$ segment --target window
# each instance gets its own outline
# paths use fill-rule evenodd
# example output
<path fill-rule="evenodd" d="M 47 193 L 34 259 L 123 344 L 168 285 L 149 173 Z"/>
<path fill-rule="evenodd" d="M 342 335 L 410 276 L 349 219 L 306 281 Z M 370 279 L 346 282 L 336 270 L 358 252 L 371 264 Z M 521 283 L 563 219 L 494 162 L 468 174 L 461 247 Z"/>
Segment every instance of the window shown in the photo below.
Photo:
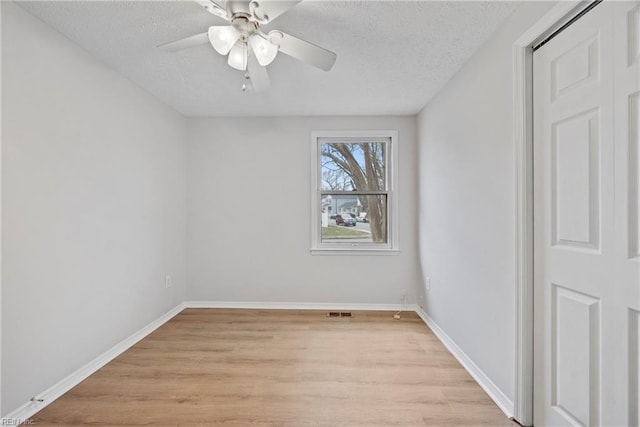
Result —
<path fill-rule="evenodd" d="M 396 179 L 397 131 L 370 131 L 346 132 L 313 132 L 312 137 L 312 253 L 373 252 L 388 253 L 397 252 L 396 200 L 394 189 Z"/>

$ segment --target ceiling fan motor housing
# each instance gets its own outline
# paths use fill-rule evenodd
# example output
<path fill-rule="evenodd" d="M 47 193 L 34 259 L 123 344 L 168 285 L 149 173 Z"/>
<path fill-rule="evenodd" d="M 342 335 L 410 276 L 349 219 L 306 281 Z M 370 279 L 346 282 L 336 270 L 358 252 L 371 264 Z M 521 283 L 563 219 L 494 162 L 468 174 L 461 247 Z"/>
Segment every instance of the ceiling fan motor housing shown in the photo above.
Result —
<path fill-rule="evenodd" d="M 259 25 L 255 22 L 249 20 L 248 17 L 242 16 L 234 16 L 231 22 L 238 32 L 242 41 L 246 41 L 248 37 L 252 34 L 257 30 Z"/>
<path fill-rule="evenodd" d="M 251 9 L 249 1 L 227 1 L 226 4 L 227 15 L 232 19 L 237 16 L 244 16 L 248 18 L 251 17 Z"/>

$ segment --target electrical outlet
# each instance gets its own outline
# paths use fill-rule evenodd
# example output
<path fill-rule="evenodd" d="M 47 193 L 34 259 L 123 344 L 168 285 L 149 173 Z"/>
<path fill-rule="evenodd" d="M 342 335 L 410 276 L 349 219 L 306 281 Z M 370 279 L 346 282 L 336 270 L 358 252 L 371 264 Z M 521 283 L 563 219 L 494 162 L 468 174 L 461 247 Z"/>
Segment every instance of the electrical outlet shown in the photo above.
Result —
<path fill-rule="evenodd" d="M 424 311 L 424 297 L 423 295 L 419 295 L 419 307 L 423 309 Z"/>
<path fill-rule="evenodd" d="M 426 276 L 425 281 L 426 290 L 429 291 L 431 290 L 431 281 L 430 277 L 427 277 Z"/>
<path fill-rule="evenodd" d="M 405 306 L 407 303 L 407 291 L 405 290 L 403 290 L 401 296 L 401 301 Z"/>
<path fill-rule="evenodd" d="M 165 278 L 165 288 L 170 288 L 172 285 L 172 277 L 170 275 L 166 275 Z"/>

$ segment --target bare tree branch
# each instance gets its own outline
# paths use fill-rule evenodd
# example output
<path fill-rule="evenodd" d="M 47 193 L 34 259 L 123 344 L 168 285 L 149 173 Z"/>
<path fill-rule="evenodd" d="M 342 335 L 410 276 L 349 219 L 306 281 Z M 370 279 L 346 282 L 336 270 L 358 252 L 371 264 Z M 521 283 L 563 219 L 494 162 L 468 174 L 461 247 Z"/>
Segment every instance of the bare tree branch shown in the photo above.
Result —
<path fill-rule="evenodd" d="M 324 170 L 334 172 L 341 169 L 352 181 L 352 189 L 364 191 L 385 191 L 385 172 L 386 168 L 384 150 L 384 144 L 378 143 L 368 143 L 346 143 L 324 144 L 322 151 L 322 166 Z M 386 195 L 367 195 L 359 197 L 360 203 L 367 213 L 369 221 L 373 242 L 387 242 Z M 333 177 L 327 176 L 326 182 L 330 189 L 338 189 L 337 181 L 329 182 Z M 356 153 L 362 153 L 363 166 L 356 157 Z M 345 185 L 341 190 L 347 190 Z"/>

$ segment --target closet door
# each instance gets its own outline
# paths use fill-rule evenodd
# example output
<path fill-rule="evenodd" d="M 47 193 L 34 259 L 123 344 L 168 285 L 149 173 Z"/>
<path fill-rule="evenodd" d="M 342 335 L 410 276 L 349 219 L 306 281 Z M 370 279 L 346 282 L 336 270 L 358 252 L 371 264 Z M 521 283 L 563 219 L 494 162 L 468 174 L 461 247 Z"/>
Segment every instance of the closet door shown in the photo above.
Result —
<path fill-rule="evenodd" d="M 639 97 L 638 52 L 640 48 L 640 2 L 605 2 L 596 6 L 534 53 L 534 256 L 535 300 L 534 423 L 539 426 L 584 425 L 638 425 L 638 339 L 640 316 L 640 254 L 638 125 Z"/>

